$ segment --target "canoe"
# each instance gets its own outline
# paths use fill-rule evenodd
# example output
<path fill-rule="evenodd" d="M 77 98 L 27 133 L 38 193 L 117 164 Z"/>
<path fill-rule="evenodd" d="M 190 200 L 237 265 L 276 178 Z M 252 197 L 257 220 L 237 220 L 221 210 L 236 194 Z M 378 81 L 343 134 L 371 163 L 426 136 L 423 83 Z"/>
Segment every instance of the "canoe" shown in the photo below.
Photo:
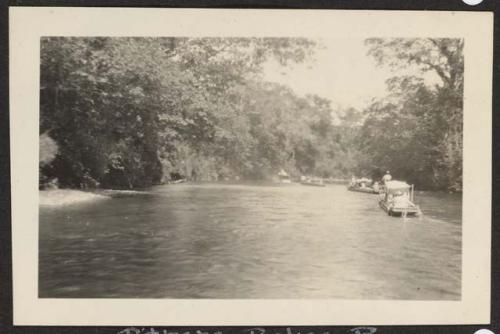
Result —
<path fill-rule="evenodd" d="M 325 184 L 321 181 L 301 181 L 300 183 L 303 185 L 309 186 L 324 187 L 325 187 Z"/>
<path fill-rule="evenodd" d="M 349 191 L 365 193 L 372 194 L 377 194 L 380 192 L 375 191 L 373 188 L 369 187 L 358 187 L 348 186 L 348 188 L 347 188 Z"/>

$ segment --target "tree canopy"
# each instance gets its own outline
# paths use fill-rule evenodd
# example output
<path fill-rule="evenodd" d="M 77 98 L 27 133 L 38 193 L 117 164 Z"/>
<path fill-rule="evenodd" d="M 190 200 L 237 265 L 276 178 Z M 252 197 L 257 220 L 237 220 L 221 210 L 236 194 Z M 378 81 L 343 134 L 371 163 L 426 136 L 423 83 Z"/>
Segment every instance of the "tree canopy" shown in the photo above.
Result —
<path fill-rule="evenodd" d="M 414 75 L 398 75 L 388 80 L 387 84 L 390 94 L 386 97 L 375 101 L 366 109 L 366 118 L 361 131 L 360 141 L 365 160 L 361 165 L 362 169 L 380 171 L 389 168 L 401 177 L 416 183 L 425 188 L 461 190 L 462 182 L 462 137 L 463 115 L 463 39 L 447 39 L 419 38 L 417 39 L 369 39 L 365 41 L 369 48 L 369 55 L 373 56 L 379 65 L 397 69 L 410 67 L 414 69 Z M 439 80 L 430 85 L 424 81 L 424 74 L 433 73 Z"/>
<path fill-rule="evenodd" d="M 44 176 L 57 178 L 62 187 L 93 187 L 97 186 L 127 188 L 147 186 L 178 175 L 201 180 L 211 180 L 230 177 L 264 178 L 286 165 L 292 170 L 313 172 L 318 153 L 314 150 L 310 151 L 326 134 L 330 125 L 328 102 L 317 97 L 299 98 L 288 88 L 263 82 L 259 75 L 263 61 L 273 57 L 282 64 L 304 61 L 311 53 L 315 43 L 311 40 L 298 38 L 43 38 L 41 53 L 41 133 L 48 133 L 58 146 L 58 153 L 54 160 L 41 166 Z"/>
<path fill-rule="evenodd" d="M 318 46 L 314 40 L 303 38 L 89 38 L 48 37 L 41 40 L 40 143 L 40 182 L 57 179 L 61 187 L 81 188 L 94 187 L 130 188 L 143 187 L 182 177 L 197 181 L 229 179 L 267 179 L 283 168 L 294 176 L 306 174 L 327 177 L 345 177 L 355 173 L 376 174 L 385 168 L 425 187 L 459 189 L 461 185 L 463 58 L 463 41 L 456 39 L 368 39 L 369 56 L 374 58 L 379 66 L 416 69 L 414 75 L 394 76 L 387 83 L 390 94 L 373 102 L 365 111 L 352 108 L 333 108 L 329 100 L 315 95 L 299 96 L 288 87 L 264 81 L 262 74 L 263 64 L 272 59 L 283 65 L 308 61 Z M 425 82 L 424 73 L 434 73 L 439 79 L 433 86 Z"/>

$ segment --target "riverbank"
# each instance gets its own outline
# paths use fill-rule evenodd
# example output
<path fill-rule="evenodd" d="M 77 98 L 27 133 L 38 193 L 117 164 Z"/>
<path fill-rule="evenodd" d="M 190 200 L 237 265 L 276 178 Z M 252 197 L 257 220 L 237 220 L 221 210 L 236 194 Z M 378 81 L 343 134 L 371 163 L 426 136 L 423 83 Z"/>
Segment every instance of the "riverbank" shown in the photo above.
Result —
<path fill-rule="evenodd" d="M 59 206 L 82 203 L 105 199 L 109 199 L 109 196 L 97 194 L 91 192 L 87 192 L 78 190 L 64 189 L 53 189 L 49 190 L 43 190 L 39 191 L 39 206 L 45 206 L 50 207 Z"/>

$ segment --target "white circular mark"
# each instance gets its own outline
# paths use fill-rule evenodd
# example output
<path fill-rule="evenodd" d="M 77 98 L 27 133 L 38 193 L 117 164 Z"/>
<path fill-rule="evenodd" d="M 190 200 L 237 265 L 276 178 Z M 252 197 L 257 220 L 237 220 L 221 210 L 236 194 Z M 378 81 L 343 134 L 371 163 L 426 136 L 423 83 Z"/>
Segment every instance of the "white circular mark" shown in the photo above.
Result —
<path fill-rule="evenodd" d="M 474 334 L 495 334 L 495 333 L 487 329 L 479 329 L 481 330 L 477 330 Z M 477 1 L 479 0 L 474 0 Z M 467 0 L 465 0 L 463 0 L 465 1 Z M 471 0 L 468 0 L 469 1 Z"/>
<path fill-rule="evenodd" d="M 461 0 L 465 3 L 472 6 L 480 4 L 483 0 Z M 480 333 L 478 334 L 482 334 L 484 333 Z M 478 332 L 474 333 L 476 334 Z M 485 332 L 484 334 L 486 334 Z"/>

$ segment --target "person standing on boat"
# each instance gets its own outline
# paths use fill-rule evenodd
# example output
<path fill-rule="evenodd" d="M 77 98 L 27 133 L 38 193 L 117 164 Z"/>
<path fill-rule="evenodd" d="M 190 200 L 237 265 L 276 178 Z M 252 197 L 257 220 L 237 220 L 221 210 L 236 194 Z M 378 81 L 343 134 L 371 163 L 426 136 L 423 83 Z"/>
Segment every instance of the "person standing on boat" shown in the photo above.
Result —
<path fill-rule="evenodd" d="M 389 181 L 393 180 L 392 179 L 392 175 L 391 177 L 390 171 L 386 171 L 386 174 L 382 177 L 382 181 L 384 185 Z"/>

